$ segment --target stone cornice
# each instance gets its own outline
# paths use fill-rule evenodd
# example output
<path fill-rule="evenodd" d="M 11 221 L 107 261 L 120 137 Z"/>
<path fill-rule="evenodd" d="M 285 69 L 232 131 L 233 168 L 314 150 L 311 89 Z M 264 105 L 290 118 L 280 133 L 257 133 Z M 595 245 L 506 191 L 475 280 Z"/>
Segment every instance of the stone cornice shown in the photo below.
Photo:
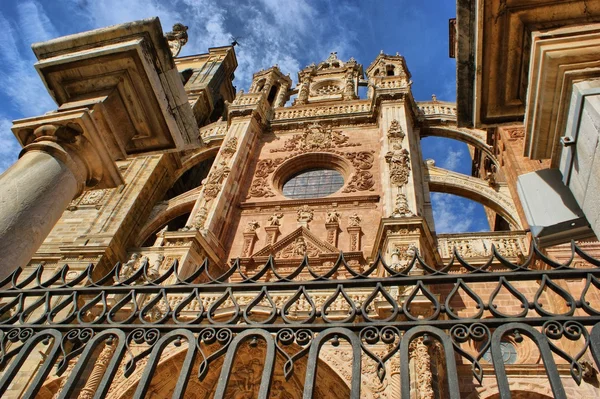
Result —
<path fill-rule="evenodd" d="M 260 201 L 244 202 L 240 204 L 240 208 L 244 209 L 263 208 L 281 207 L 282 208 L 294 208 L 300 205 L 329 205 L 335 203 L 350 203 L 354 202 L 363 203 L 374 203 L 379 202 L 381 196 L 377 195 L 355 196 L 351 196 L 338 197 L 332 197 L 309 199 L 300 199 L 294 200 L 288 199 L 273 201 Z"/>

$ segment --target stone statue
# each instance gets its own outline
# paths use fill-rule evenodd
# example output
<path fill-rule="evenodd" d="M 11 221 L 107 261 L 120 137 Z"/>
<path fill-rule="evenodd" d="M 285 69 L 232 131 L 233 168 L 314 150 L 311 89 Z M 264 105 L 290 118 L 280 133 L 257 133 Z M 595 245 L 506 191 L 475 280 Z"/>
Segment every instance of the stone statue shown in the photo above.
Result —
<path fill-rule="evenodd" d="M 130 258 L 130 260 L 123 265 L 120 271 L 120 275 L 123 279 L 127 279 L 131 277 L 135 272 L 136 268 L 135 267 L 137 263 L 140 256 L 140 254 L 138 253 L 133 253 Z"/>
<path fill-rule="evenodd" d="M 273 213 L 268 220 L 268 225 L 271 226 L 280 226 L 281 224 L 280 220 L 283 216 L 283 214 L 281 213 Z"/>
<path fill-rule="evenodd" d="M 340 213 L 334 210 L 330 210 L 332 211 L 328 211 L 326 217 L 326 223 L 339 223 Z"/>
<path fill-rule="evenodd" d="M 188 35 L 187 33 L 188 27 L 180 23 L 176 23 L 173 27 L 171 32 L 167 32 L 165 35 L 172 55 L 173 57 L 177 57 L 180 52 L 182 47 L 187 43 L 188 39 Z"/>
<path fill-rule="evenodd" d="M 293 248 L 293 252 L 292 250 L 293 255 L 299 255 L 304 256 L 307 250 L 307 246 L 305 241 L 303 237 L 299 237 L 294 241 Z"/>
<path fill-rule="evenodd" d="M 358 213 L 355 212 L 353 215 L 349 216 L 348 226 L 351 227 L 359 227 L 362 219 L 361 218 L 358 214 Z"/>
<path fill-rule="evenodd" d="M 244 232 L 247 233 L 252 233 L 256 231 L 260 226 L 260 225 L 256 220 L 252 220 L 248 222 Z"/>
<path fill-rule="evenodd" d="M 303 223 L 307 223 L 311 221 L 312 221 L 314 212 L 313 211 L 309 206 L 305 204 L 302 207 L 298 208 L 297 213 L 298 216 L 297 221 Z"/>
<path fill-rule="evenodd" d="M 154 280 L 160 276 L 160 268 L 165 258 L 164 254 L 159 254 L 153 264 L 148 270 L 147 274 L 150 280 Z"/>

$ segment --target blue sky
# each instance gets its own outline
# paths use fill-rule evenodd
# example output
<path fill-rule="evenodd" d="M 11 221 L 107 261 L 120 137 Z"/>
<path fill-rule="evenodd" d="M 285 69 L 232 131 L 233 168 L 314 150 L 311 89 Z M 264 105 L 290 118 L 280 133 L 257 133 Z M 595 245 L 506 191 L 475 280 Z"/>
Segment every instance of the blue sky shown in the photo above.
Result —
<path fill-rule="evenodd" d="M 427 101 L 435 93 L 439 100 L 455 101 L 455 61 L 448 57 L 448 19 L 455 16 L 455 0 L 402 0 L 360 1 L 326 0 L 320 1 L 300 0 L 19 0 L 0 2 L 0 64 L 0 170 L 4 170 L 15 161 L 19 148 L 10 131 L 11 120 L 41 114 L 56 108 L 32 66 L 36 61 L 30 48 L 31 43 L 114 24 L 155 16 L 159 16 L 164 30 L 168 31 L 175 22 L 181 22 L 188 26 L 190 39 L 180 55 L 206 52 L 208 47 L 226 45 L 234 35 L 240 44 L 236 49 L 239 65 L 234 83 L 238 89 L 247 89 L 253 72 L 277 64 L 296 81 L 298 70 L 311 63 L 324 60 L 332 50 L 343 60 L 353 57 L 366 68 L 381 50 L 392 55 L 398 52 L 405 57 L 412 75 L 414 98 Z M 435 194 L 434 207 L 438 232 L 478 231 L 486 228 L 482 206 L 449 195 Z M 467 145 L 450 140 L 429 138 L 423 141 L 425 158 L 435 158 L 438 164 L 463 173 L 471 171 Z"/>

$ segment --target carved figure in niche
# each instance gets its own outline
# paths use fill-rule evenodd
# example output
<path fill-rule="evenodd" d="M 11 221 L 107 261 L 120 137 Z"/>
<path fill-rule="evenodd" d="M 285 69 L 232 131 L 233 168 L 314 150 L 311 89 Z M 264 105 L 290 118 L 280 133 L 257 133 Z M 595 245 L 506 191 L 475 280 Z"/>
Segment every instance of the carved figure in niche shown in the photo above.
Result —
<path fill-rule="evenodd" d="M 172 31 L 165 34 L 169 47 L 173 57 L 177 57 L 180 52 L 182 47 L 187 43 L 188 39 L 188 35 L 187 33 L 188 27 L 180 23 L 177 23 L 173 25 Z"/>
<path fill-rule="evenodd" d="M 398 143 L 394 143 L 391 150 L 385 156 L 386 161 L 389 165 L 390 169 L 390 179 L 392 184 L 401 187 L 408 183 L 408 179 L 410 170 L 410 162 L 409 153 L 406 149 L 402 148 L 402 145 Z"/>
<path fill-rule="evenodd" d="M 398 121 L 394 119 L 394 120 L 391 121 L 389 129 L 387 134 L 389 138 L 399 138 L 401 141 L 405 136 L 405 134 L 401 126 Z"/>
<path fill-rule="evenodd" d="M 120 276 L 124 279 L 130 278 L 134 273 L 136 269 L 136 264 L 137 264 L 140 257 L 140 253 L 133 253 L 131 256 L 129 261 L 124 264 L 120 271 Z"/>
<path fill-rule="evenodd" d="M 410 209 L 406 195 L 402 193 L 398 193 L 396 197 L 395 203 L 395 207 L 392 214 L 392 217 L 410 217 L 415 215 Z"/>
<path fill-rule="evenodd" d="M 304 256 L 307 250 L 307 245 L 303 237 L 299 237 L 294 241 L 292 255 L 297 255 Z"/>
<path fill-rule="evenodd" d="M 314 213 L 312 209 L 307 205 L 306 204 L 297 209 L 297 214 L 298 216 L 297 221 L 300 222 L 308 223 L 308 222 L 312 221 Z"/>
<path fill-rule="evenodd" d="M 271 226 L 280 226 L 281 224 L 280 220 L 283 216 L 283 214 L 281 213 L 273 213 L 268 220 L 268 225 Z"/>
<path fill-rule="evenodd" d="M 332 211 L 328 211 L 326 215 L 326 223 L 339 223 L 340 213 L 335 210 L 330 210 Z"/>
<path fill-rule="evenodd" d="M 348 221 L 348 227 L 359 227 L 362 219 L 361 218 L 358 214 L 358 213 L 355 212 L 354 214 L 349 216 Z"/>
<path fill-rule="evenodd" d="M 247 233 L 254 233 L 260 226 L 260 225 L 257 220 L 252 220 L 248 222 L 244 232 Z"/>

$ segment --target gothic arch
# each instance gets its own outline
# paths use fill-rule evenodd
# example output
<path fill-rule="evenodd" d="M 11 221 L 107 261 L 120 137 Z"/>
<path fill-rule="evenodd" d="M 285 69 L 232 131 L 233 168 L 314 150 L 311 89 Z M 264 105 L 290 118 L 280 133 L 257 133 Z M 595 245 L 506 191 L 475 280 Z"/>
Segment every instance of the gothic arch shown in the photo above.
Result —
<path fill-rule="evenodd" d="M 429 185 L 429 190 L 433 192 L 438 192 L 452 194 L 467 198 L 478 202 L 491 209 L 501 216 L 510 224 L 513 229 L 523 229 L 514 203 L 506 185 L 499 184 L 497 190 L 489 185 L 487 181 L 441 168 L 435 167 L 434 164 L 429 162 L 425 168 L 425 178 Z"/>
<path fill-rule="evenodd" d="M 498 166 L 497 160 L 490 146 L 486 142 L 483 134 L 476 134 L 479 132 L 469 129 L 459 128 L 454 124 L 449 125 L 436 125 L 424 126 L 420 128 L 420 138 L 429 137 L 439 137 L 452 139 L 463 142 L 476 148 L 481 150 L 484 153 Z"/>

